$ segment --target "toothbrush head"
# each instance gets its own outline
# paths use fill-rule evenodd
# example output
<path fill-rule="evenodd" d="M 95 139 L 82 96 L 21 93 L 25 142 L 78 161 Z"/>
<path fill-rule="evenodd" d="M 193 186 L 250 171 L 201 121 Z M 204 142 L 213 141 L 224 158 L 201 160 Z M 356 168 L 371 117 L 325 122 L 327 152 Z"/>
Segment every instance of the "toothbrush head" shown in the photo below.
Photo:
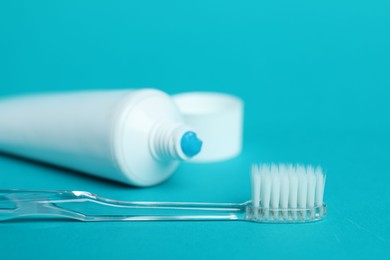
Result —
<path fill-rule="evenodd" d="M 282 222 L 293 223 L 318 221 L 325 217 L 327 211 L 326 206 L 323 202 L 324 189 L 325 185 L 325 176 L 321 167 L 308 166 L 287 164 L 254 164 L 251 171 L 252 191 L 252 200 L 247 207 L 247 220 L 259 222 L 273 222 L 278 223 Z"/>

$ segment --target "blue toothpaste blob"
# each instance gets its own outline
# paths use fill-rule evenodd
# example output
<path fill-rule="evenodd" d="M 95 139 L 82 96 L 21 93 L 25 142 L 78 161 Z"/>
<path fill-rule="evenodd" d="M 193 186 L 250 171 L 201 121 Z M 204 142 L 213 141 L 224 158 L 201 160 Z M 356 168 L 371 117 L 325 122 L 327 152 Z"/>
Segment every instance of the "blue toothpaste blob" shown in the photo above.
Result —
<path fill-rule="evenodd" d="M 188 157 L 192 157 L 196 155 L 201 151 L 202 145 L 202 141 L 197 137 L 196 133 L 192 132 L 193 131 L 189 131 L 183 134 L 181 141 L 181 148 L 184 154 Z"/>

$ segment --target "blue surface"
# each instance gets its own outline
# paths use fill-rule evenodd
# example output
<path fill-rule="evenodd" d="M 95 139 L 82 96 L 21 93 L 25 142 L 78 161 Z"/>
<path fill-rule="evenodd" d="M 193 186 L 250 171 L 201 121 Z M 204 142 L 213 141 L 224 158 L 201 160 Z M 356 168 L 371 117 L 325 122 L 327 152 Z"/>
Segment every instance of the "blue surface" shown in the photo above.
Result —
<path fill-rule="evenodd" d="M 69 189 L 86 190 L 117 199 L 171 201 L 242 202 L 250 197 L 249 172 L 251 163 L 257 161 L 319 163 L 328 171 L 325 197 L 329 210 L 329 217 L 321 223 L 302 225 L 271 225 L 236 222 L 82 223 L 65 221 L 0 223 L 0 259 L 71 259 L 76 257 L 94 259 L 170 259 L 175 258 L 198 259 L 259 259 L 265 257 L 275 259 L 355 259 L 390 258 L 389 190 L 390 132 L 390 0 L 355 1 L 308 1 L 177 1 L 26 1 L 2 0 L 0 4 L 0 93 L 2 97 L 16 94 L 58 90 L 116 88 L 155 87 L 172 94 L 186 91 L 205 90 L 226 92 L 242 97 L 246 104 L 244 152 L 240 157 L 223 163 L 182 166 L 172 178 L 160 186 L 144 189 L 138 189 L 0 155 L 0 188 L 53 189 Z"/>

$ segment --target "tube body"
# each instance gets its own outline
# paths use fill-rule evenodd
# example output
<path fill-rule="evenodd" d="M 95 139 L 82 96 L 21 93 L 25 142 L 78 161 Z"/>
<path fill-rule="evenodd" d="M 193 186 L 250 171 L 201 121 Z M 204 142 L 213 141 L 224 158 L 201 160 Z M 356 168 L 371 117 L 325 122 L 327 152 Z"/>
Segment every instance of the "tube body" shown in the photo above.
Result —
<path fill-rule="evenodd" d="M 152 133 L 162 124 L 179 125 L 183 128 L 182 118 L 171 98 L 163 92 L 151 89 L 139 90 L 91 91 L 37 95 L 7 99 L 0 101 L 0 150 L 9 153 L 57 165 L 93 175 L 118 181 L 137 186 L 149 186 L 162 182 L 172 174 L 178 165 L 180 158 L 170 158 L 159 159 L 154 150 Z"/>

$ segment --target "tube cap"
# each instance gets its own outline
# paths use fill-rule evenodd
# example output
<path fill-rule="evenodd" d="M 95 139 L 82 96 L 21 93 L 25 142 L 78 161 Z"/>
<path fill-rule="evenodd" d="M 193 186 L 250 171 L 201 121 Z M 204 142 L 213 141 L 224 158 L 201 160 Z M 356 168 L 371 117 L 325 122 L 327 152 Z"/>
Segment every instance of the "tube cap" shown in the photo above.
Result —
<path fill-rule="evenodd" d="M 173 100 L 177 105 L 183 116 L 186 123 L 197 131 L 199 138 L 204 142 L 200 153 L 189 160 L 191 162 L 214 162 L 221 161 L 233 158 L 239 155 L 242 149 L 243 104 L 242 100 L 237 97 L 227 94 L 212 92 L 190 92 L 173 95 Z"/>

